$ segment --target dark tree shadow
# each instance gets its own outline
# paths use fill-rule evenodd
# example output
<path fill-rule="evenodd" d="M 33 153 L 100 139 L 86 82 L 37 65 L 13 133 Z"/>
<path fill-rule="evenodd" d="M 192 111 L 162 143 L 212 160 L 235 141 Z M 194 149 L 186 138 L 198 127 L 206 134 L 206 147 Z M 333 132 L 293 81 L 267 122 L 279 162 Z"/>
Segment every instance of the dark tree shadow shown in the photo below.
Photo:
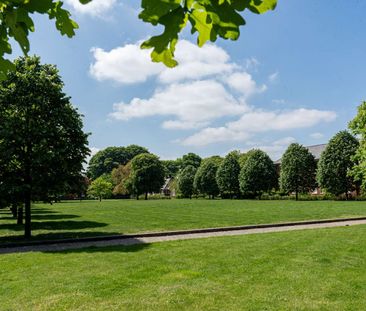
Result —
<path fill-rule="evenodd" d="M 66 230 L 64 229 L 74 230 L 94 228 L 98 228 L 107 226 L 109 224 L 99 222 L 91 221 L 45 221 L 41 222 L 32 222 L 31 226 L 33 231 L 38 230 Z M 11 224 L 0 224 L 0 230 L 7 230 L 20 231 L 24 230 L 23 225 Z"/>
<path fill-rule="evenodd" d="M 37 215 L 32 215 L 32 219 L 35 220 L 54 220 L 65 219 L 69 219 L 80 218 L 80 216 L 79 215 L 67 214 L 50 214 L 52 215 L 44 214 L 35 214 Z M 3 217 L 2 219 L 4 219 Z"/>
<path fill-rule="evenodd" d="M 83 248 L 79 248 L 63 250 L 53 250 L 41 251 L 44 253 L 71 254 L 92 253 L 101 253 L 120 252 L 129 253 L 141 251 L 150 247 L 151 244 L 147 243 L 144 243 L 139 240 L 135 239 L 130 239 L 133 240 L 133 245 L 124 245 L 102 246 L 92 246 Z"/>
<path fill-rule="evenodd" d="M 58 240 L 65 239 L 75 239 L 79 238 L 98 237 L 102 236 L 121 235 L 121 232 L 113 232 L 93 231 L 87 232 L 89 231 L 63 231 L 59 232 L 55 232 L 36 234 L 34 231 L 31 238 L 27 240 L 24 239 L 23 232 L 20 234 L 8 236 L 4 236 L 0 237 L 0 248 L 5 246 L 3 244 L 17 242 L 21 243 L 25 242 L 42 241 L 50 240 L 55 241 L 56 244 Z"/>

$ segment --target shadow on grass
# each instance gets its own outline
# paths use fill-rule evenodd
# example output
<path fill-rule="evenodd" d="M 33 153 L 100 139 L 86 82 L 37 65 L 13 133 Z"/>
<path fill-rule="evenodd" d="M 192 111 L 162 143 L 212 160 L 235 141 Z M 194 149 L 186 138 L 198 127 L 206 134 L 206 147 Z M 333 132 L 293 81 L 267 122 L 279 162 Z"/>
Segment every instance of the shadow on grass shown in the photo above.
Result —
<path fill-rule="evenodd" d="M 42 222 L 32 222 L 32 227 L 31 225 L 33 231 L 38 230 L 74 230 L 94 228 L 98 228 L 107 226 L 109 224 L 99 222 L 91 221 L 44 221 Z M 24 226 L 15 224 L 0 224 L 0 230 L 5 230 L 20 231 L 24 230 Z"/>
<path fill-rule="evenodd" d="M 134 244 L 132 245 L 124 245 L 102 246 L 92 246 L 81 248 L 76 248 L 64 250 L 56 250 L 58 249 L 53 250 L 51 249 L 42 251 L 43 253 L 64 254 L 71 254 L 94 253 L 108 253 L 112 252 L 131 253 L 141 251 L 150 247 L 151 244 L 147 243 L 144 243 L 136 239 L 132 239 L 130 240 L 135 240 L 130 244 Z"/>
<path fill-rule="evenodd" d="M 116 235 L 121 235 L 121 232 L 113 232 L 93 231 L 87 232 L 89 231 L 63 231 L 61 232 L 52 232 L 48 233 L 36 234 L 34 231 L 31 239 L 24 239 L 23 233 L 18 235 L 4 236 L 0 237 L 0 246 L 5 243 L 20 242 L 37 241 L 54 240 L 57 244 L 57 240 L 64 239 L 71 239 L 82 238 L 103 236 Z"/>

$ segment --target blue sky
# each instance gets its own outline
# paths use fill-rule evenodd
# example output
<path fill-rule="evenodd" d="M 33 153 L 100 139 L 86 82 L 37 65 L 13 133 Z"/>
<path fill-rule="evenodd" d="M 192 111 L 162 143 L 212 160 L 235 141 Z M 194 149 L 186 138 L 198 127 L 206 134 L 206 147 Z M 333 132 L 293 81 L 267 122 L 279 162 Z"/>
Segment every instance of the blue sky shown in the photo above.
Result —
<path fill-rule="evenodd" d="M 195 40 L 188 31 L 183 34 L 177 53 L 180 66 L 172 70 L 150 63 L 147 52 L 138 50 L 138 44 L 152 34 L 159 33 L 159 29 L 138 20 L 138 2 L 114 0 L 95 0 L 86 7 L 77 6 L 77 0 L 65 0 L 80 28 L 75 37 L 70 39 L 59 35 L 49 20 L 43 17 L 36 17 L 36 32 L 31 35 L 31 54 L 40 55 L 43 62 L 57 64 L 65 84 L 65 92 L 72 97 L 72 101 L 84 115 L 85 130 L 92 133 L 89 142 L 94 151 L 109 146 L 122 146 L 130 144 L 138 144 L 144 146 L 164 159 L 174 159 L 188 152 L 196 152 L 202 156 L 223 155 L 232 149 L 246 150 L 258 147 L 268 152 L 274 160 L 278 158 L 289 143 L 296 141 L 305 145 L 324 143 L 338 131 L 346 128 L 348 121 L 354 117 L 357 107 L 366 97 L 366 42 L 364 32 L 366 28 L 366 1 L 333 1 L 307 0 L 279 1 L 277 9 L 262 16 L 244 13 L 247 24 L 242 30 L 240 39 L 235 42 L 220 40 L 201 49 L 192 44 Z"/>

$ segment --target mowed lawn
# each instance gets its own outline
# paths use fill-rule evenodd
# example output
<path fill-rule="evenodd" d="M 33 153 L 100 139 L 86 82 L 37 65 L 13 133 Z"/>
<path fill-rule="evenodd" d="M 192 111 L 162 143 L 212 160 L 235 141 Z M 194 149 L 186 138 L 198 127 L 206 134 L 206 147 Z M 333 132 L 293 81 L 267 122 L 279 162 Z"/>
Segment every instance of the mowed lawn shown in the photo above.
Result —
<path fill-rule="evenodd" d="M 76 237 L 145 232 L 199 228 L 230 226 L 253 224 L 272 223 L 303 220 L 366 216 L 366 202 L 322 201 L 268 201 L 246 200 L 177 200 L 151 200 L 147 201 L 125 200 L 87 201 L 72 201 L 54 204 L 35 204 L 32 209 L 33 227 L 33 239 L 46 239 Z M 16 221 L 12 218 L 8 209 L 0 211 L 0 243 L 21 239 L 23 234 L 23 226 L 16 225 Z"/>
<path fill-rule="evenodd" d="M 122 247 L 93 248 L 58 252 L 10 254 L 0 256 L 0 277 L 1 281 L 0 298 L 1 310 L 181 310 L 365 310 L 366 284 L 366 225 L 347 227 L 309 230 L 180 241 Z"/>

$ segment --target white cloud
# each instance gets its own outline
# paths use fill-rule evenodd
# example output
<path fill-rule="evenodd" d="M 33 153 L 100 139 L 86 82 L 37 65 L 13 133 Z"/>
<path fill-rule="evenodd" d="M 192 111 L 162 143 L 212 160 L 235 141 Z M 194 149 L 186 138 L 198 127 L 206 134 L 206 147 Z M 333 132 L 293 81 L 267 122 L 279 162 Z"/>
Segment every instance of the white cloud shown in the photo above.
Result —
<path fill-rule="evenodd" d="M 180 40 L 177 45 L 176 54 L 176 59 L 180 64 L 174 68 L 169 68 L 159 63 L 153 63 L 150 58 L 151 50 L 144 50 L 140 49 L 141 41 L 134 44 L 129 44 L 107 51 L 100 48 L 94 48 L 92 51 L 95 61 L 90 67 L 90 74 L 99 81 L 107 80 L 111 80 L 121 84 L 127 84 L 145 82 L 150 76 L 156 76 L 160 82 L 168 84 L 186 80 L 195 80 L 220 74 L 231 73 L 236 68 L 241 69 L 234 63 L 230 62 L 230 58 L 226 51 L 219 47 L 211 44 L 207 44 L 201 48 L 191 42 L 184 40 Z"/>
<path fill-rule="evenodd" d="M 310 137 L 314 139 L 320 139 L 324 138 L 324 134 L 317 132 L 310 134 Z"/>
<path fill-rule="evenodd" d="M 190 146 L 203 146 L 215 143 L 230 141 L 242 141 L 247 139 L 251 136 L 247 133 L 243 132 L 239 132 L 233 131 L 225 127 L 220 127 L 216 128 L 206 128 L 199 132 L 179 142 L 183 145 Z"/>
<path fill-rule="evenodd" d="M 65 0 L 65 3 L 72 7 L 73 10 L 78 13 L 101 17 L 102 16 L 107 13 L 111 11 L 117 3 L 117 0 L 94 0 L 85 5 L 81 4 L 79 0 Z"/>
<path fill-rule="evenodd" d="M 181 129 L 196 128 L 206 126 L 213 120 L 225 116 L 239 115 L 248 110 L 247 106 L 233 97 L 220 83 L 214 80 L 205 80 L 203 81 L 197 81 L 172 84 L 158 91 L 149 99 L 134 98 L 130 103 L 119 103 L 114 105 L 114 112 L 110 115 L 114 118 L 120 120 L 128 120 L 132 118 L 139 118 L 158 115 L 174 117 L 174 119 L 165 121 L 162 127 L 170 129 Z"/>
<path fill-rule="evenodd" d="M 227 83 L 231 88 L 247 97 L 255 93 L 259 93 L 263 92 L 268 88 L 264 85 L 258 87 L 256 82 L 253 79 L 251 75 L 246 72 L 235 72 L 228 76 L 227 76 L 223 79 L 225 83 Z"/>
<path fill-rule="evenodd" d="M 123 84 L 128 84 L 145 82 L 149 78 L 154 78 L 158 84 L 153 94 L 148 98 L 135 98 L 128 102 L 122 102 L 114 104 L 114 111 L 110 114 L 113 119 L 126 121 L 135 118 L 140 118 L 158 116 L 165 116 L 162 127 L 166 129 L 184 130 L 189 129 L 202 129 L 192 135 L 177 141 L 183 145 L 201 146 L 221 142 L 234 142 L 255 139 L 258 133 L 274 131 L 282 131 L 305 128 L 309 128 L 320 123 L 333 121 L 336 117 L 336 112 L 302 108 L 291 110 L 264 110 L 249 106 L 246 102 L 250 96 L 266 91 L 267 86 L 258 84 L 246 70 L 245 65 L 240 66 L 232 61 L 225 50 L 210 43 L 201 48 L 186 40 L 180 40 L 177 47 L 176 55 L 179 65 L 174 68 L 168 68 L 161 64 L 152 63 L 150 57 L 150 51 L 140 49 L 140 43 L 126 45 L 108 51 L 98 48 L 92 50 L 95 61 L 90 65 L 90 74 L 99 81 L 108 80 Z M 215 120 L 233 116 L 237 116 L 237 120 L 215 127 L 210 124 Z M 264 147 L 274 152 L 282 150 L 283 142 L 278 141 Z M 268 77 L 268 82 L 275 82 L 279 77 L 279 73 L 275 72 Z M 258 60 L 250 59 L 246 65 L 258 66 Z M 279 99 L 272 102 L 284 104 L 284 100 Z"/>
<path fill-rule="evenodd" d="M 313 109 L 300 108 L 292 111 L 278 111 L 280 112 L 273 111 L 255 110 L 251 112 L 243 114 L 243 115 L 239 120 L 228 123 L 228 128 L 238 131 L 259 132 L 264 132 L 274 130 L 283 130 L 305 128 L 311 127 L 318 123 L 335 121 L 336 113 L 332 111 L 324 111 Z"/>
<path fill-rule="evenodd" d="M 90 74 L 99 81 L 110 80 L 123 84 L 131 84 L 146 81 L 149 77 L 160 73 L 165 67 L 161 64 L 153 63 L 151 60 L 149 51 L 140 49 L 139 44 L 128 44 L 123 47 L 120 47 L 107 52 L 99 48 L 93 48 L 92 52 L 96 62 L 90 65 Z"/>
<path fill-rule="evenodd" d="M 231 72 L 238 66 L 230 61 L 230 57 L 225 50 L 212 44 L 207 44 L 200 48 L 196 45 L 186 40 L 182 40 L 178 42 L 175 55 L 179 65 L 173 68 L 165 68 L 159 76 L 159 80 L 164 83 L 170 83 L 190 79 L 201 79 L 209 76 Z"/>
<path fill-rule="evenodd" d="M 222 133 L 222 137 L 226 137 L 219 141 L 236 141 L 241 140 L 243 141 L 250 137 L 255 133 L 274 131 L 280 131 L 303 128 L 308 128 L 313 126 L 322 122 L 332 122 L 336 117 L 336 113 L 332 111 L 324 111 L 312 109 L 305 109 L 303 108 L 290 111 L 265 111 L 252 108 L 252 110 L 244 113 L 239 120 L 227 123 L 225 127 L 215 128 L 204 129 L 197 133 L 181 141 L 182 145 L 199 145 L 203 146 L 216 141 L 217 132 Z M 288 141 L 284 142 L 280 140 L 273 143 L 272 147 L 279 146 L 284 143 L 288 143 Z M 210 133 L 213 137 L 210 138 Z"/>
<path fill-rule="evenodd" d="M 273 83 L 277 81 L 279 78 L 279 73 L 277 72 L 274 73 L 268 76 L 268 78 L 269 82 Z"/>

